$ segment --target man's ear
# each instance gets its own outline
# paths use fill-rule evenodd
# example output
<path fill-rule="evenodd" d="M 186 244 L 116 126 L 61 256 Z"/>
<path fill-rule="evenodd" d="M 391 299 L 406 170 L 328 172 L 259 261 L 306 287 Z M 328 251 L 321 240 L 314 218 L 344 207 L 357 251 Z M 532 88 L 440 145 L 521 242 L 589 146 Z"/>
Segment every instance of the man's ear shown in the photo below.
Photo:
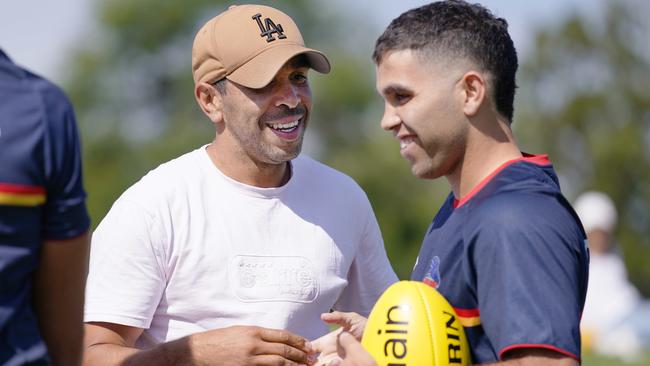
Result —
<path fill-rule="evenodd" d="M 203 82 L 195 85 L 195 99 L 204 113 L 213 123 L 217 124 L 223 122 L 223 110 L 222 108 L 223 104 L 222 95 L 211 85 Z"/>
<path fill-rule="evenodd" d="M 463 111 L 466 116 L 471 117 L 476 115 L 485 101 L 487 96 L 487 84 L 485 79 L 481 73 L 474 71 L 469 71 L 464 74 L 461 80 L 461 87 L 463 88 L 464 96 Z"/>

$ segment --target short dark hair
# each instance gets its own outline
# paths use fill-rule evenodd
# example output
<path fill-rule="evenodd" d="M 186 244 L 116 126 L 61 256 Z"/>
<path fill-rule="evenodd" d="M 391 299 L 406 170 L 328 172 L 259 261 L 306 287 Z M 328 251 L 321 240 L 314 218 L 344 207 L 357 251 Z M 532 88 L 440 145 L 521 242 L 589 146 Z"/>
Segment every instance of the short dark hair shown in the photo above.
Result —
<path fill-rule="evenodd" d="M 513 43 L 508 33 L 508 25 L 505 19 L 495 17 L 489 10 L 479 4 L 470 4 L 461 0 L 450 0 L 436 2 L 407 11 L 392 21 L 376 42 L 373 58 L 376 64 L 380 64 L 383 56 L 392 51 L 409 49 L 450 58 L 467 58 L 492 75 L 493 81 L 493 96 L 497 111 L 511 121 L 514 113 L 514 98 L 516 86 L 515 76 L 518 66 L 517 54 Z"/>
<path fill-rule="evenodd" d="M 222 78 L 212 83 L 212 86 L 218 91 L 220 95 L 225 95 L 226 93 L 226 78 Z"/>

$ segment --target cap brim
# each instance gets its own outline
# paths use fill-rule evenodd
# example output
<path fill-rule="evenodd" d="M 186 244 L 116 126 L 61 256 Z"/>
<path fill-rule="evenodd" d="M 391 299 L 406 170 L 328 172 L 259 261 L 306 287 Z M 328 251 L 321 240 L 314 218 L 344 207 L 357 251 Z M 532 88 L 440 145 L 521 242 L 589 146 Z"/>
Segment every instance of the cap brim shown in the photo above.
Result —
<path fill-rule="evenodd" d="M 326 56 L 319 51 L 315 50 L 296 44 L 287 44 L 269 48 L 239 67 L 226 78 L 236 83 L 249 88 L 258 89 L 262 88 L 271 82 L 277 73 L 283 66 L 288 61 L 295 56 L 303 54 L 307 57 L 310 67 L 320 73 L 327 74 L 331 69 L 330 64 Z"/>

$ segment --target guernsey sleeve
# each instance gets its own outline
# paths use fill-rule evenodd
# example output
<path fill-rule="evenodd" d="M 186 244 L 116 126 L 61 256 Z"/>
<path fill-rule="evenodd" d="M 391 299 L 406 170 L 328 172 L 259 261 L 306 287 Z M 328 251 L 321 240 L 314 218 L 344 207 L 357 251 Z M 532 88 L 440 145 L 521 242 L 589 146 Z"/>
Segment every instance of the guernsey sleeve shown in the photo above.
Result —
<path fill-rule="evenodd" d="M 43 235 L 45 239 L 60 240 L 72 238 L 81 235 L 89 229 L 90 222 L 85 203 L 86 194 L 83 186 L 80 142 L 73 108 L 68 99 L 60 89 L 47 81 L 40 79 L 36 82 L 36 88 L 39 89 L 44 110 L 43 117 L 45 121 L 43 148 L 43 166 L 46 194 L 46 201 L 44 206 L 45 218 L 43 225 Z"/>
<path fill-rule="evenodd" d="M 484 331 L 502 360 L 504 354 L 511 350 L 519 348 L 538 348 L 549 349 L 579 360 L 580 350 L 579 320 L 584 300 L 583 278 L 584 264 L 580 259 L 586 249 L 582 230 L 569 210 L 555 200 L 532 195 L 521 195 L 511 194 L 507 199 L 495 200 L 496 204 L 488 204 L 481 206 L 480 220 L 468 221 L 467 229 L 471 256 L 472 270 L 475 274 L 480 317 Z"/>

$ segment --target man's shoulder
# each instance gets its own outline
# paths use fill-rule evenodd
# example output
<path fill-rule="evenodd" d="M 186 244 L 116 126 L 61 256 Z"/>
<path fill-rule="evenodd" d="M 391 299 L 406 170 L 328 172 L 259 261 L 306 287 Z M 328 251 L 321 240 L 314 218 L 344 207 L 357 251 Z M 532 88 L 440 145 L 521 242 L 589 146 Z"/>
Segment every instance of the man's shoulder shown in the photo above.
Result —
<path fill-rule="evenodd" d="M 340 202 L 339 197 L 347 204 L 357 204 L 368 200 L 366 193 L 356 181 L 347 174 L 305 155 L 301 155 L 292 161 L 296 178 L 296 184 L 293 186 L 300 186 L 300 189 L 308 191 L 310 196 L 325 200 L 331 203 Z"/>
<path fill-rule="evenodd" d="M 197 155 L 198 150 L 194 150 L 186 153 L 161 164 L 151 170 L 124 192 L 123 197 L 130 200 L 155 202 L 168 196 L 174 196 L 179 189 L 183 189 L 195 179 L 197 179 L 201 169 L 198 168 Z"/>
<path fill-rule="evenodd" d="M 469 205 L 470 216 L 478 216 L 484 219 L 492 219 L 502 223 L 504 219 L 517 220 L 525 220 L 532 217 L 544 216 L 557 211 L 566 211 L 570 208 L 562 194 L 552 167 L 522 162 L 507 167 L 497 175 L 472 198 Z"/>
<path fill-rule="evenodd" d="M 542 247 L 554 250 L 562 243 L 564 247 L 578 252 L 582 251 L 585 239 L 581 226 L 572 209 L 561 194 L 551 195 L 526 191 L 514 192 L 503 192 L 490 197 L 474 207 L 465 218 L 465 225 L 468 242 L 479 244 L 483 249 L 492 248 L 499 250 L 516 247 L 521 248 L 535 247 L 539 253 Z"/>
<path fill-rule="evenodd" d="M 162 163 L 148 173 L 151 174 L 169 177 L 176 175 L 180 172 L 185 170 L 194 171 L 198 164 L 202 149 L 198 148 L 184 153 L 169 160 Z"/>
<path fill-rule="evenodd" d="M 20 84 L 20 86 L 24 91 L 33 93 L 41 98 L 48 108 L 51 105 L 56 106 L 60 106 L 62 105 L 67 108 L 71 107 L 70 101 L 63 89 L 48 79 L 16 65 L 13 73 L 14 85 Z"/>
<path fill-rule="evenodd" d="M 345 184 L 358 187 L 358 185 L 354 179 L 345 173 L 323 163 L 305 154 L 302 154 L 291 162 L 296 169 L 296 173 L 306 176 L 319 181 L 325 180 L 325 182 L 329 183 L 333 181 L 340 184 Z"/>
<path fill-rule="evenodd" d="M 476 219 L 488 224 L 492 224 L 500 226 L 508 226 L 514 224 L 519 224 L 524 225 L 529 223 L 546 221 L 559 215 L 566 217 L 570 216 L 570 209 L 560 192 L 528 190 L 524 189 L 522 190 L 504 190 L 488 196 L 474 202 L 469 211 L 468 216 L 469 220 Z"/>
<path fill-rule="evenodd" d="M 43 98 L 46 103 L 61 104 L 68 106 L 71 104 L 67 95 L 62 88 L 49 80 L 36 74 L 26 71 L 26 79 L 34 91 L 38 92 Z"/>
<path fill-rule="evenodd" d="M 15 106 L 27 103 L 31 106 L 38 108 L 40 105 L 43 113 L 47 114 L 48 118 L 41 118 L 45 121 L 60 117 L 64 113 L 70 113 L 72 110 L 72 105 L 66 93 L 56 84 L 45 78 L 19 66 L 9 62 L 5 62 L 0 69 L 0 95 L 4 101 L 11 103 Z"/>

